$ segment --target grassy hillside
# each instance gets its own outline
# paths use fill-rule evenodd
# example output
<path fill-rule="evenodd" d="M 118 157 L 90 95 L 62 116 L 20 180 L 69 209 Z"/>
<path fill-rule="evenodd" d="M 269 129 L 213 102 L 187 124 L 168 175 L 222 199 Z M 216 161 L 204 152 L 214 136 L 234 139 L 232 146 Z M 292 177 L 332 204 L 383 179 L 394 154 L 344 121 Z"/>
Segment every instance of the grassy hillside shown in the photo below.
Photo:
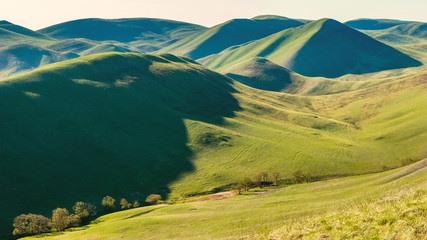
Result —
<path fill-rule="evenodd" d="M 12 45 L 7 47 L 0 48 L 0 78 L 3 78 L 37 68 L 41 66 L 56 62 L 67 60 L 73 58 L 78 57 L 78 54 L 68 53 L 64 54 L 60 52 L 54 51 L 44 48 L 31 45 L 23 44 L 16 45 Z"/>
<path fill-rule="evenodd" d="M 160 50 L 160 52 L 167 52 L 177 55 L 181 55 L 189 57 L 193 59 L 198 59 L 213 54 L 218 53 L 229 47 L 265 37 L 271 34 L 281 31 L 285 29 L 299 26 L 305 24 L 299 21 L 282 17 L 274 16 L 261 16 L 250 19 L 234 19 L 205 30 L 197 34 L 188 37 Z"/>
<path fill-rule="evenodd" d="M 206 28 L 199 25 L 175 21 L 150 18 L 137 18 L 115 19 L 101 19 L 92 18 L 88 19 L 81 19 L 62 23 L 45 28 L 38 31 L 40 33 L 59 39 L 80 38 L 84 38 L 92 40 L 101 41 L 112 40 L 120 42 L 124 42 L 143 41 L 153 43 L 154 45 L 160 43 L 174 39 L 181 39 L 205 29 Z"/>
<path fill-rule="evenodd" d="M 298 169 L 319 178 L 376 172 L 400 166 L 407 158 L 417 160 L 427 156 L 426 100 L 427 72 L 386 79 L 365 80 L 336 94 L 316 96 L 302 96 L 258 90 L 234 81 L 210 70 L 186 58 L 167 55 L 115 54 L 111 53 L 85 57 L 46 66 L 30 73 L 0 82 L 0 132 L 0 153 L 3 160 L 0 177 L 1 196 L 11 196 L 0 200 L 2 218 L 0 226 L 10 226 L 10 219 L 18 214 L 31 212 L 46 214 L 56 206 L 67 207 L 78 200 L 98 203 L 104 195 L 143 200 L 148 193 L 158 193 L 176 199 L 228 189 L 246 176 L 253 176 L 260 171 L 279 172 L 286 178 Z M 326 89 L 331 86 L 317 85 Z"/>
<path fill-rule="evenodd" d="M 253 57 L 263 57 L 273 62 L 305 76 L 315 77 L 319 76 L 331 78 L 339 77 L 348 74 L 360 74 L 391 69 L 421 66 L 420 62 L 394 49 L 334 20 L 328 19 L 322 19 L 296 28 L 288 29 L 251 43 L 229 48 L 220 53 L 200 60 L 202 63 L 210 68 L 221 71 L 225 68 L 232 65 L 249 59 Z"/>
<path fill-rule="evenodd" d="M 232 116 L 233 110 L 239 109 L 237 101 L 231 94 L 234 90 L 230 84 L 231 80 L 190 61 L 170 55 L 119 54 L 110 53 L 85 57 L 50 65 L 18 77 L 0 81 L 0 130 L 1 134 L 0 141 L 0 196 L 9 196 L 0 198 L 0 224 L 2 234 L 10 227 L 13 216 L 28 212 L 50 213 L 51 209 L 61 205 L 71 207 L 74 202 L 81 200 L 97 203 L 106 195 L 143 200 L 149 194 L 155 192 L 165 196 L 169 193 L 168 184 L 182 174 L 192 170 L 192 150 L 187 146 L 188 138 L 183 118 L 194 119 L 209 117 L 214 120 L 222 116 Z"/>
<path fill-rule="evenodd" d="M 363 237 L 371 239 L 376 236 L 380 237 L 397 235 L 407 239 L 420 239 L 427 234 L 425 223 L 427 175 L 425 160 L 423 167 L 400 169 L 382 173 L 304 184 L 293 185 L 260 193 L 253 193 L 218 201 L 193 202 L 181 204 L 152 206 L 124 211 L 104 216 L 86 227 L 57 234 L 45 235 L 45 239 L 196 239 L 316 239 L 322 236 L 354 238 Z"/>
<path fill-rule="evenodd" d="M 246 85 L 252 87 L 259 89 L 273 91 L 281 91 L 286 89 L 292 82 L 294 78 L 302 78 L 302 77 L 285 68 L 273 63 L 268 60 L 264 58 L 253 58 L 248 60 L 231 66 L 222 70 L 221 72 L 237 81 Z"/>

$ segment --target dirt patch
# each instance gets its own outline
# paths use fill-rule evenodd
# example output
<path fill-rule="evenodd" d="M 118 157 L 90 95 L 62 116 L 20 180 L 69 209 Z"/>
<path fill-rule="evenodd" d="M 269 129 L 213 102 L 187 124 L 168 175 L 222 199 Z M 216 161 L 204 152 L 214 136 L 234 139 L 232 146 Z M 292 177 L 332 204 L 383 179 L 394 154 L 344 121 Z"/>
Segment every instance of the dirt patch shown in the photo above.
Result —
<path fill-rule="evenodd" d="M 236 191 L 229 191 L 227 192 L 222 192 L 214 194 L 203 196 L 191 199 L 186 201 L 187 202 L 191 202 L 208 201 L 219 200 L 229 198 L 238 194 L 237 193 Z"/>

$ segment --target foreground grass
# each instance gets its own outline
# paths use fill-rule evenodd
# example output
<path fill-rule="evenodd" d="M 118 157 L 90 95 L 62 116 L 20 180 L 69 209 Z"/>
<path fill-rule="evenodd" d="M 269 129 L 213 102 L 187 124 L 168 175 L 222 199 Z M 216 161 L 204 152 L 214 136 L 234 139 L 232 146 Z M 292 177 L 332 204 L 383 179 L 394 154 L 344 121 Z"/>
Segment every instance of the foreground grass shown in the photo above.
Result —
<path fill-rule="evenodd" d="M 367 201 L 353 206 L 348 209 L 315 217 L 294 220 L 285 223 L 283 227 L 272 231 L 266 234 L 261 234 L 250 237 L 257 239 L 427 239 L 427 186 L 425 184 L 421 186 L 403 190 L 393 191 L 379 201 Z"/>
<path fill-rule="evenodd" d="M 403 168 L 381 173 L 350 177 L 306 184 L 300 184 L 269 191 L 262 194 L 245 195 L 217 201 L 208 201 L 146 207 L 119 212 L 101 217 L 88 226 L 61 233 L 51 234 L 25 239 L 96 239 L 210 239 L 271 238 L 286 239 L 291 238 L 286 233 L 311 239 L 321 235 L 335 237 L 354 232 L 358 234 L 369 238 L 386 234 L 390 234 L 405 227 L 405 231 L 398 234 L 425 234 L 425 226 L 420 225 L 425 217 L 425 203 L 427 175 L 426 166 L 426 159 L 408 168 Z M 339 212 L 345 209 L 345 214 Z M 348 235 L 349 239 L 354 235 Z"/>

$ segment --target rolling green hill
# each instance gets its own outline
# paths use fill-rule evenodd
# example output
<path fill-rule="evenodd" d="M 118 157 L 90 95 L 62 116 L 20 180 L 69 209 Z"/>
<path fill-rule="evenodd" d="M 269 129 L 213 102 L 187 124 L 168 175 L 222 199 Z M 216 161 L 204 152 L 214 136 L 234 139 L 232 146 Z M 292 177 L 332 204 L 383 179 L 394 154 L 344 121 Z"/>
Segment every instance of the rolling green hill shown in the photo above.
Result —
<path fill-rule="evenodd" d="M 264 192 L 254 192 L 217 201 L 188 202 L 183 204 L 161 205 L 127 210 L 103 216 L 88 226 L 60 233 L 48 234 L 40 236 L 48 240 L 73 239 L 236 239 L 337 239 L 341 238 L 368 239 L 378 238 L 421 239 L 425 236 L 426 206 L 427 197 L 426 186 L 427 176 L 426 159 L 423 166 L 414 166 L 382 173 L 331 180 L 313 183 L 293 185 Z M 39 236 L 24 239 L 39 239 Z"/>
<path fill-rule="evenodd" d="M 225 68 L 237 63 L 247 60 L 253 57 L 263 57 L 279 65 L 287 68 L 302 75 L 312 77 L 319 76 L 331 78 L 339 77 L 348 74 L 360 74 L 385 70 L 390 69 L 413 67 L 422 65 L 420 62 L 400 52 L 393 48 L 375 40 L 362 33 L 331 19 L 321 19 L 296 28 L 291 28 L 256 41 L 238 46 L 231 47 L 220 53 L 201 59 L 200 62 L 210 68 L 221 71 Z"/>
<path fill-rule="evenodd" d="M 17 45 L 13 45 L 6 47 L 0 48 L 0 78 L 3 78 L 37 68 L 41 66 L 56 62 L 62 61 L 74 58 L 79 56 L 77 54 L 69 53 L 62 53 L 31 45 L 23 44 L 19 44 Z"/>
<path fill-rule="evenodd" d="M 167 52 L 177 55 L 181 55 L 196 59 L 202 58 L 212 54 L 218 53 L 227 48 L 236 45 L 245 43 L 254 40 L 262 38 L 285 29 L 300 26 L 305 23 L 292 19 L 276 16 L 266 15 L 268 16 L 261 16 L 250 19 L 234 19 L 205 30 L 181 40 L 167 47 L 160 50 L 160 52 Z"/>
<path fill-rule="evenodd" d="M 248 60 L 231 66 L 220 72 L 231 78 L 248 86 L 253 87 L 259 89 L 273 91 L 282 91 L 286 89 L 292 82 L 294 78 L 302 78 L 302 77 L 285 68 L 273 63 L 268 60 L 264 58 L 253 58 Z"/>
<path fill-rule="evenodd" d="M 233 111 L 239 109 L 237 101 L 231 94 L 234 90 L 228 78 L 185 59 L 166 54 L 157 56 L 149 55 L 108 53 L 80 58 L 46 66 L 18 77 L 0 81 L 0 129 L 2 133 L 0 139 L 0 196 L 9 196 L 0 198 L 0 224 L 2 233 L 11 226 L 11 219 L 16 215 L 27 212 L 39 212 L 48 214 L 54 206 L 65 205 L 69 207 L 78 199 L 96 202 L 106 195 L 143 199 L 148 193 L 156 192 L 166 196 L 169 192 L 167 185 L 182 174 L 193 169 L 191 161 L 193 154 L 187 145 L 188 135 L 182 118 L 195 119 L 208 117 L 218 122 L 221 116 L 233 116 Z"/>
<path fill-rule="evenodd" d="M 142 42 L 147 42 L 154 45 L 175 39 L 181 39 L 205 29 L 205 27 L 198 25 L 175 21 L 150 18 L 137 18 L 115 19 L 101 19 L 91 18 L 89 19 L 81 19 L 62 23 L 39 30 L 38 32 L 58 39 L 83 38 L 98 41 L 114 40 L 120 42 L 133 42 L 137 41 Z"/>

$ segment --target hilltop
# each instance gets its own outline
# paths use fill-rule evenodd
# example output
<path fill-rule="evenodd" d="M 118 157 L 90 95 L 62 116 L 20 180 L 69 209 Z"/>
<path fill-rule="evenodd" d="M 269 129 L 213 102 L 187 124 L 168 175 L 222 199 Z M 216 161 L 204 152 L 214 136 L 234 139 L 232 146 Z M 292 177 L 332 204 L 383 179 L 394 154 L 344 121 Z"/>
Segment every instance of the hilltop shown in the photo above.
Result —
<path fill-rule="evenodd" d="M 275 64 L 264 58 L 253 58 L 246 61 L 241 62 L 224 69 L 220 72 L 227 76 L 233 78 L 233 79 L 246 85 L 252 87 L 259 89 L 273 91 L 284 91 L 292 82 L 294 78 L 298 78 L 297 74 L 296 74 L 289 70 L 276 64 Z"/>
<path fill-rule="evenodd" d="M 288 28 L 291 28 L 303 25 L 304 23 L 297 20 L 276 16 L 261 16 L 250 19 L 234 19 L 205 30 L 181 40 L 167 47 L 160 50 L 160 52 L 166 52 L 178 55 L 186 56 L 196 60 L 212 54 L 218 53 L 227 48 L 236 45 L 245 43 L 254 40 L 259 39 Z"/>
<path fill-rule="evenodd" d="M 91 18 L 87 19 L 82 19 L 61 23 L 36 31 L 38 32 L 60 40 L 74 38 L 84 38 L 97 41 L 105 41 L 109 40 L 121 42 L 133 42 L 137 41 L 142 42 L 147 42 L 154 45 L 176 39 L 181 39 L 205 29 L 205 27 L 199 25 L 175 21 L 169 20 L 149 18 L 136 18 L 114 19 L 106 19 Z"/>
<path fill-rule="evenodd" d="M 360 74 L 374 72 L 391 69 L 413 67 L 422 65 L 420 62 L 402 53 L 395 49 L 343 24 L 331 19 L 321 19 L 296 28 L 288 29 L 259 40 L 250 43 L 232 47 L 222 52 L 205 58 L 200 60 L 205 66 L 220 71 L 229 66 L 253 57 L 263 57 L 279 65 L 305 76 L 315 77 L 318 76 L 332 78 L 339 77 L 348 74 Z"/>

